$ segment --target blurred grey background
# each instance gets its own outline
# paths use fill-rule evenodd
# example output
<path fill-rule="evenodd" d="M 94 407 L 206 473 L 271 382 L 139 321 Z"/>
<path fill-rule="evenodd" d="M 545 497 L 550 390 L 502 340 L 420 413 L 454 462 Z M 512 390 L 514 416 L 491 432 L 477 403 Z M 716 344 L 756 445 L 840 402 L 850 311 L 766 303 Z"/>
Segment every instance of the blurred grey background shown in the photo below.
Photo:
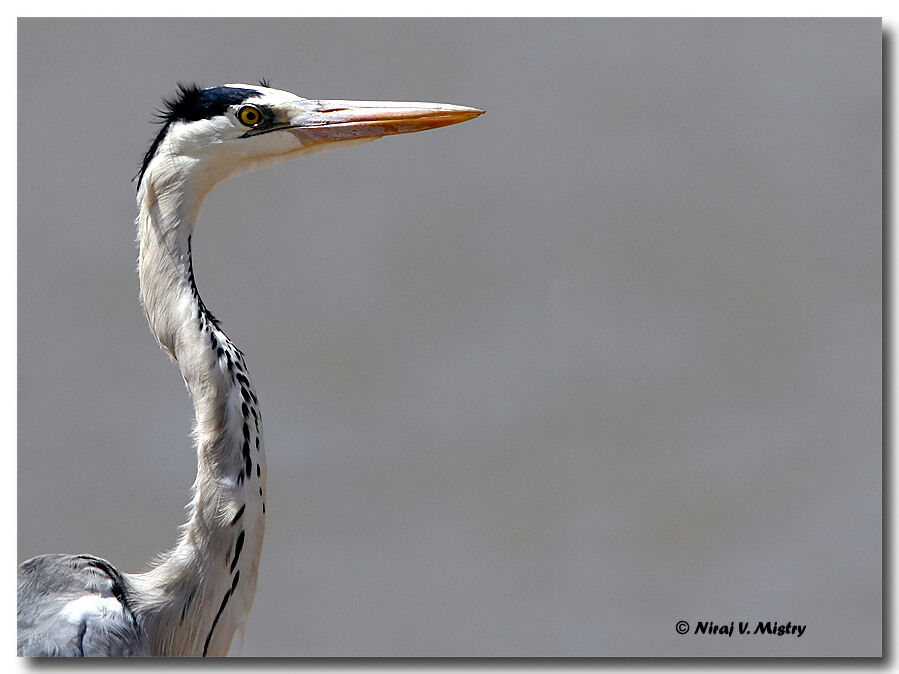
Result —
<path fill-rule="evenodd" d="M 132 175 L 154 131 L 150 113 L 181 79 L 207 85 L 266 79 L 306 97 L 442 101 L 485 108 L 487 115 L 463 125 L 311 157 L 223 183 L 207 198 L 194 240 L 196 281 L 205 300 L 246 355 L 261 397 L 270 465 L 267 533 L 256 602 L 238 655 L 377 656 L 878 655 L 881 647 L 881 29 L 879 20 L 19 20 L 18 71 L 18 558 L 45 552 L 92 552 L 131 572 L 174 543 L 194 474 L 191 408 L 177 370 L 154 344 L 138 302 Z M 802 638 L 678 636 L 673 625 L 679 620 L 795 621 L 809 625 Z"/>

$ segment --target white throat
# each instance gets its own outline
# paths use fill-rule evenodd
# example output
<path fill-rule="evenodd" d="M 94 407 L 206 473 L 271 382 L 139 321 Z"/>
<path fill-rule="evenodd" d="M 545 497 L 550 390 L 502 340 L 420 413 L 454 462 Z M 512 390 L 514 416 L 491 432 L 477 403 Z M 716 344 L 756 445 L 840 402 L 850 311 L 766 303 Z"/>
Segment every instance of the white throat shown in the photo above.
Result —
<path fill-rule="evenodd" d="M 182 526 L 178 543 L 146 573 L 128 575 L 135 588 L 135 613 L 149 636 L 152 656 L 226 655 L 235 631 L 243 624 L 253 601 L 264 529 L 266 472 L 261 413 L 242 352 L 229 340 L 201 299 L 194 283 L 191 255 L 193 228 L 201 202 L 216 180 L 193 167 L 189 158 L 167 154 L 165 146 L 143 176 L 138 192 L 139 273 L 141 298 L 153 334 L 179 368 L 193 402 L 196 418 L 197 473 L 187 522 Z"/>

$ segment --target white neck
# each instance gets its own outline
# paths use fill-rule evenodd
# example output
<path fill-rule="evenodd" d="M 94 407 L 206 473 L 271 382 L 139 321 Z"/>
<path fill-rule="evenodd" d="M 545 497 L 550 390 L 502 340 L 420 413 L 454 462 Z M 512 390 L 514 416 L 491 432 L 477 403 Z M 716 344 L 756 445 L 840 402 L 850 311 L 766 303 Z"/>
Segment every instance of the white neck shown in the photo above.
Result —
<path fill-rule="evenodd" d="M 171 170 L 171 163 L 153 162 L 143 177 L 138 192 L 139 275 L 141 295 L 152 333 L 178 366 L 194 404 L 196 418 L 195 437 L 198 462 L 188 520 L 182 527 L 176 547 L 163 555 L 148 573 L 128 575 L 135 589 L 135 612 L 149 639 L 152 656 L 225 656 L 235 631 L 242 625 L 253 602 L 264 529 L 266 471 L 260 410 L 241 351 L 231 343 L 200 299 L 194 282 L 191 257 L 191 238 L 199 206 L 213 182 L 192 183 L 183 180 L 189 171 Z"/>

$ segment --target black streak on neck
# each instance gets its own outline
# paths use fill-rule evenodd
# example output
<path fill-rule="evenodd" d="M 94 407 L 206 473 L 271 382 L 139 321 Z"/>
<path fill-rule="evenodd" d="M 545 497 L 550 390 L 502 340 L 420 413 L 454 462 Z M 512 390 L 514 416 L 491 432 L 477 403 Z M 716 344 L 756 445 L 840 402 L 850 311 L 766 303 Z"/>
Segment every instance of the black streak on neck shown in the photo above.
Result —
<path fill-rule="evenodd" d="M 207 327 L 203 324 L 207 322 L 216 328 L 220 328 L 220 323 L 212 313 L 208 310 L 199 294 L 196 286 L 192 262 L 192 236 L 188 236 L 188 279 L 191 292 L 199 308 L 198 315 L 201 330 Z M 213 349 L 217 348 L 217 341 Z"/>
<path fill-rule="evenodd" d="M 230 597 L 235 591 L 240 575 L 239 569 L 234 576 L 231 588 L 226 592 L 207 636 L 205 642 L 202 656 L 206 658 L 208 649 L 214 630 L 227 604 Z"/>

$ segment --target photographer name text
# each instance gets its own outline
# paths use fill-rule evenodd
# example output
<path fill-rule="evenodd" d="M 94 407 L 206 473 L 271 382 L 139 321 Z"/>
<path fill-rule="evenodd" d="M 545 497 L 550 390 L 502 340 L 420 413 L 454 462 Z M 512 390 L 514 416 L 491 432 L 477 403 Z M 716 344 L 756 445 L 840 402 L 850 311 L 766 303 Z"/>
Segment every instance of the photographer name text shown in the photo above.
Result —
<path fill-rule="evenodd" d="M 759 621 L 754 624 L 748 621 L 740 621 L 721 624 L 710 621 L 697 621 L 692 634 L 725 635 L 731 638 L 734 634 L 743 635 L 749 635 L 794 636 L 800 639 L 806 630 L 806 625 L 793 624 L 791 620 L 786 623 L 780 623 L 776 621 Z"/>

